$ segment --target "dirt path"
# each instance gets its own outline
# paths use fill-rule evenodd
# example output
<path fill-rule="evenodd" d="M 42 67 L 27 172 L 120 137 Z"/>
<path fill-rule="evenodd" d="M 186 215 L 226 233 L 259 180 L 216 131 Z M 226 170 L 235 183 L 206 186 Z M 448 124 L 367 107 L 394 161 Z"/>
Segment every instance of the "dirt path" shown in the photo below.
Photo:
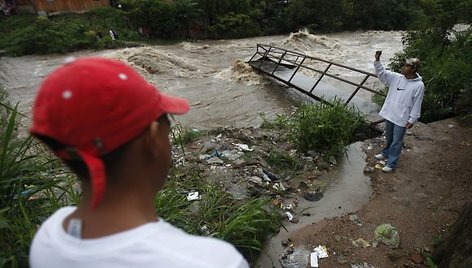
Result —
<path fill-rule="evenodd" d="M 316 246 L 325 245 L 330 257 L 320 260 L 320 267 L 426 267 L 421 253 L 433 250 L 435 243 L 446 237 L 451 225 L 455 221 L 464 205 L 472 201 L 472 145 L 472 129 L 463 127 L 455 120 L 445 120 L 428 124 L 418 124 L 411 130 L 406 138 L 406 148 L 402 154 L 397 171 L 390 174 L 385 174 L 378 170 L 374 171 L 371 176 L 374 193 L 370 201 L 356 213 L 320 222 L 307 227 L 291 235 L 291 240 L 294 247 L 303 247 L 310 251 Z M 374 230 L 379 224 L 389 223 L 399 231 L 400 243 L 398 249 L 392 249 L 383 244 L 373 247 Z M 373 155 L 379 152 L 383 139 L 375 138 L 364 143 L 369 162 L 368 166 L 375 166 Z M 354 245 L 354 241 L 360 238 L 368 242 L 370 246 Z"/>

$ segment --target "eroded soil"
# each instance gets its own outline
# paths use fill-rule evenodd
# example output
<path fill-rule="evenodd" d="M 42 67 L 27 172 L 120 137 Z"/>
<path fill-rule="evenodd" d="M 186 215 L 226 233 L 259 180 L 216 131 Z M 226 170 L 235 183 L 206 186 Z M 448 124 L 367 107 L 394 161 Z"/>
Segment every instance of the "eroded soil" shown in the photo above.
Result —
<path fill-rule="evenodd" d="M 349 267 L 353 264 L 359 264 L 363 267 L 426 267 L 424 256 L 434 249 L 435 244 L 445 238 L 464 205 L 472 201 L 472 129 L 460 126 L 456 120 L 445 120 L 428 124 L 418 124 L 411 130 L 406 138 L 406 147 L 401 156 L 398 168 L 394 173 L 386 174 L 376 170 L 370 175 L 374 192 L 370 201 L 355 213 L 315 223 L 291 235 L 291 240 L 295 247 L 303 246 L 310 250 L 316 245 L 326 245 L 330 257 L 320 260 L 320 267 Z M 382 244 L 372 248 L 375 227 L 388 222 L 397 229 L 401 243 L 396 250 Z M 366 150 L 371 167 L 376 164 L 373 155 L 379 152 L 381 140 L 373 139 L 365 142 L 365 148 L 373 148 Z M 353 241 L 360 239 L 369 242 L 370 246 L 354 245 Z"/>

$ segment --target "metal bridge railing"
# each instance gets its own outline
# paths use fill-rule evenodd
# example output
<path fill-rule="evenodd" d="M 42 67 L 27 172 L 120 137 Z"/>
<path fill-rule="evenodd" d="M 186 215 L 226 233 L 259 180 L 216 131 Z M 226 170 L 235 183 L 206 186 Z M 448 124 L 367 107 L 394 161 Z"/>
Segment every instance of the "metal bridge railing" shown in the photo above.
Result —
<path fill-rule="evenodd" d="M 253 67 L 285 83 L 296 88 L 300 91 L 324 103 L 331 104 L 316 95 L 312 94 L 316 87 L 324 77 L 329 77 L 350 85 L 357 87 L 345 102 L 346 106 L 361 89 L 380 95 L 385 96 L 383 92 L 376 90 L 365 85 L 366 81 L 371 77 L 377 77 L 377 75 L 365 71 L 322 59 L 305 55 L 298 52 L 285 49 L 269 45 L 257 44 L 257 50 L 248 63 Z M 320 76 L 316 81 L 309 91 L 303 90 L 292 84 L 292 80 L 302 67 L 320 74 Z M 329 73 L 333 66 L 355 72 L 364 76 L 360 83 L 343 78 L 333 74 Z M 295 69 L 288 81 L 281 79 L 275 75 L 276 70 L 281 66 L 293 69 Z M 319 62 L 328 65 L 325 69 L 321 70 L 303 63 L 308 60 L 315 62 Z M 273 70 L 268 70 L 262 66 L 268 62 L 275 63 Z M 260 58 L 256 59 L 257 55 Z"/>

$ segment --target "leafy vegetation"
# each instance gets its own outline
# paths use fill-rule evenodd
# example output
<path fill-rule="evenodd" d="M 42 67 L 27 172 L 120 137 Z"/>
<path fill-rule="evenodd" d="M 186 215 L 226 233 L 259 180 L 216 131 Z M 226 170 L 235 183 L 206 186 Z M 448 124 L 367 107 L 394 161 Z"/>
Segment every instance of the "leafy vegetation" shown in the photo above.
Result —
<path fill-rule="evenodd" d="M 162 217 L 190 233 L 207 236 L 208 235 L 229 241 L 234 245 L 249 259 L 254 259 L 262 249 L 264 243 L 268 236 L 279 228 L 281 220 L 280 214 L 274 210 L 270 204 L 270 200 L 263 198 L 257 198 L 249 201 L 239 202 L 234 201 L 227 193 L 214 186 L 204 183 L 199 176 L 185 174 L 186 180 L 175 179 L 175 175 L 179 173 L 175 169 L 172 175 L 166 186 L 156 197 L 156 209 Z M 196 191 L 200 194 L 201 199 L 193 202 L 186 201 L 185 193 Z"/>
<path fill-rule="evenodd" d="M 11 107 L 7 101 L 5 92 L 0 89 L 0 123 L 2 127 L 0 131 L 0 253 L 0 267 L 6 266 L 13 267 L 27 267 L 27 256 L 30 243 L 39 223 L 56 209 L 72 200 L 73 195 L 66 196 L 68 192 L 63 191 L 63 194 L 55 195 L 56 191 L 60 191 L 65 190 L 64 186 L 69 182 L 69 176 L 60 169 L 58 163 L 33 139 L 18 132 L 19 119 L 16 107 Z"/>
<path fill-rule="evenodd" d="M 315 31 L 331 31 L 365 29 L 406 29 L 416 20 L 425 16 L 425 11 L 420 4 L 426 0 L 397 0 L 393 1 L 381 0 L 324 0 L 308 1 L 296 0 L 292 1 L 242 0 L 121 0 L 122 8 L 99 8 L 83 14 L 66 14 L 37 18 L 31 15 L 19 15 L 3 18 L 0 39 L 0 46 L 12 55 L 60 53 L 83 49 L 95 49 L 120 47 L 137 42 L 154 42 L 152 38 L 167 39 L 198 38 L 236 38 L 261 35 L 285 33 L 303 28 Z M 117 34 L 116 40 L 111 40 L 110 30 Z"/>
<path fill-rule="evenodd" d="M 344 151 L 345 146 L 352 142 L 355 136 L 355 132 L 364 125 L 364 120 L 362 115 L 352 106 L 345 106 L 341 101 L 337 100 L 332 106 L 320 103 L 315 105 L 301 105 L 294 115 L 292 127 L 290 131 L 290 135 L 300 151 L 305 152 L 312 150 L 324 153 L 325 157 L 340 156 Z"/>
<path fill-rule="evenodd" d="M 287 130 L 290 139 L 297 147 L 301 152 L 306 153 L 310 151 L 321 153 L 327 158 L 340 156 L 344 151 L 345 146 L 346 146 L 355 140 L 358 132 L 367 127 L 361 113 L 352 106 L 345 106 L 343 102 L 339 100 L 335 100 L 332 105 L 320 103 L 312 104 L 302 104 L 291 117 L 278 115 L 276 119 L 272 121 L 265 119 L 261 127 L 266 128 L 281 128 Z M 283 166 L 292 165 L 293 163 L 287 155 L 283 156 L 279 153 L 273 152 L 266 159 L 276 165 Z"/>
<path fill-rule="evenodd" d="M 428 15 L 419 25 L 419 30 L 411 31 L 406 34 L 403 39 L 405 46 L 404 51 L 396 56 L 391 65 L 392 69 L 398 70 L 403 64 L 405 58 L 414 57 L 420 58 L 422 62 L 422 67 L 419 72 L 422 76 L 426 87 L 421 121 L 430 122 L 454 116 L 472 114 L 472 64 L 472 29 L 457 30 L 453 27 L 459 23 L 472 23 L 472 16 L 470 12 L 472 8 L 472 2 L 467 0 L 453 1 L 435 1 L 423 1 L 424 7 Z M 382 102 L 384 100 L 376 100 Z"/>

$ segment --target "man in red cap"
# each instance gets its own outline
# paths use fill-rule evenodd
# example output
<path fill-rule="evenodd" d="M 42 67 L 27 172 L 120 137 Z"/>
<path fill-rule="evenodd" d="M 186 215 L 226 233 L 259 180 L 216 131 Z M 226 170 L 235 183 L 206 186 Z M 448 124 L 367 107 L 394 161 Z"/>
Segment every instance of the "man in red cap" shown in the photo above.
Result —
<path fill-rule="evenodd" d="M 35 267 L 183 267 L 219 268 L 226 267 L 242 268 L 248 266 L 247 262 L 231 244 L 212 238 L 189 235 L 166 222 L 156 214 L 154 203 L 155 195 L 164 185 L 171 162 L 171 148 L 169 137 L 170 124 L 167 114 L 184 114 L 190 109 L 186 100 L 164 94 L 150 84 L 131 67 L 118 61 L 102 58 L 84 58 L 70 61 L 53 72 L 44 80 L 38 92 L 33 111 L 33 121 L 30 132 L 42 141 L 76 173 L 81 180 L 82 198 L 77 207 L 66 207 L 59 210 L 43 223 L 34 238 L 30 252 L 30 266 Z"/>
<path fill-rule="evenodd" d="M 421 114 L 421 107 L 425 89 L 422 77 L 417 73 L 420 67 L 420 63 L 419 59 L 415 58 L 406 59 L 400 73 L 392 72 L 385 69 L 380 60 L 381 51 L 376 51 L 375 56 L 374 67 L 380 81 L 388 87 L 388 93 L 379 115 L 386 119 L 385 133 L 386 137 L 386 145 L 380 154 L 374 155 L 377 160 L 387 160 L 386 164 L 381 170 L 387 173 L 391 172 L 395 169 L 402 150 L 404 137 L 406 130 L 411 128 L 417 121 Z"/>

